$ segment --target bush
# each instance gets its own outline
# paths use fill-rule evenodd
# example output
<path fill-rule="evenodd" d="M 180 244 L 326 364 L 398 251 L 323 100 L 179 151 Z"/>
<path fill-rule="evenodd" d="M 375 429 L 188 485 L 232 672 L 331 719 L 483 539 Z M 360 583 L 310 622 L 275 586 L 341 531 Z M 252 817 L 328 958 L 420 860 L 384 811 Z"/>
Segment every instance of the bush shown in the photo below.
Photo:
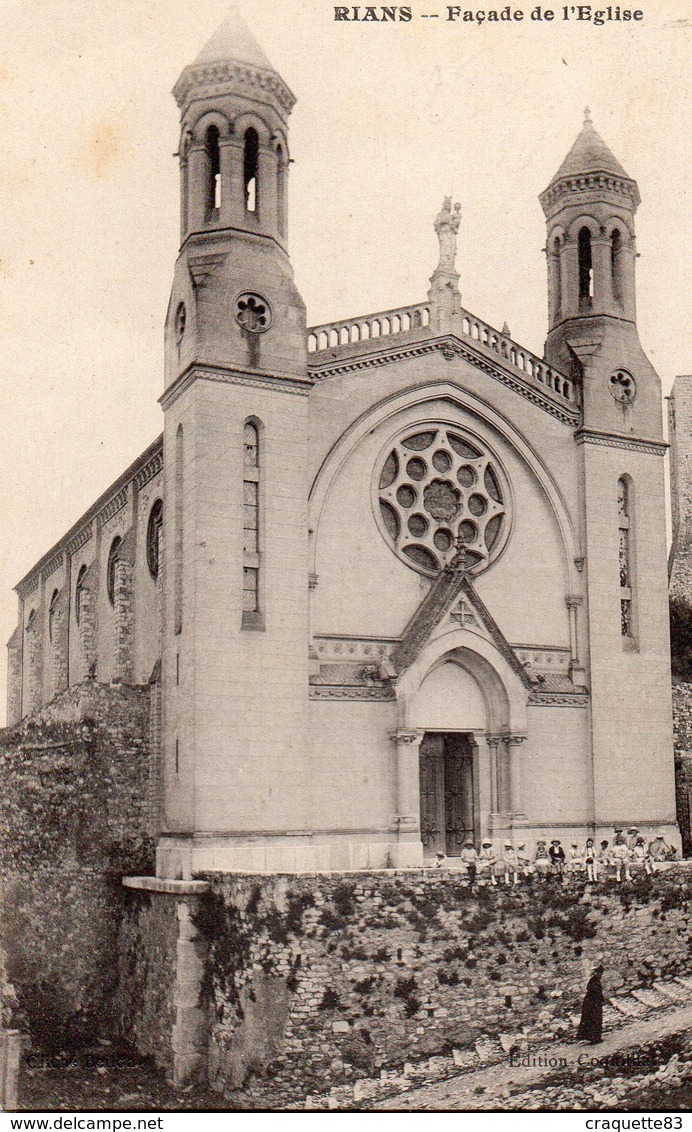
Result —
<path fill-rule="evenodd" d="M 327 987 L 324 992 L 322 1000 L 318 1007 L 319 1011 L 324 1011 L 336 1009 L 339 1005 L 340 1000 L 337 992 L 331 987 Z"/>

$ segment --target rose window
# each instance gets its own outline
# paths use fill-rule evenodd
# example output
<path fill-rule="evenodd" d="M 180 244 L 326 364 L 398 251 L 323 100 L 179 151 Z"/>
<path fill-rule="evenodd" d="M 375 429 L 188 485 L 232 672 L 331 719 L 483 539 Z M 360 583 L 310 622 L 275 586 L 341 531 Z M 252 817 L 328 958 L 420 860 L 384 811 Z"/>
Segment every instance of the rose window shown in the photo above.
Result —
<path fill-rule="evenodd" d="M 609 379 L 609 385 L 610 391 L 615 400 L 622 404 L 631 404 L 634 400 L 636 396 L 636 383 L 632 374 L 625 370 L 619 369 L 612 374 Z"/>
<path fill-rule="evenodd" d="M 271 309 L 267 301 L 259 294 L 244 291 L 236 300 L 235 309 L 235 319 L 242 329 L 250 333 L 258 334 L 270 329 L 272 318 Z"/>
<path fill-rule="evenodd" d="M 475 439 L 471 440 L 456 430 L 445 427 L 431 427 L 407 435 L 393 446 L 382 467 L 377 490 L 379 517 L 387 540 L 408 565 L 427 575 L 435 575 L 453 558 L 458 544 L 466 550 L 471 570 L 478 572 L 500 553 L 508 532 L 507 495 L 504 478 L 496 463 Z"/>

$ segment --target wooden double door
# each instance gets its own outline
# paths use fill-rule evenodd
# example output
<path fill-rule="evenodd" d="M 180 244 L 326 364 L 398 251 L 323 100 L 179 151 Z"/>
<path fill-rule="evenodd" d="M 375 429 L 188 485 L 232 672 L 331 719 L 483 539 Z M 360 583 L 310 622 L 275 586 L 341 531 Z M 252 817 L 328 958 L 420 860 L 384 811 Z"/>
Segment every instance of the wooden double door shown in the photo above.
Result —
<path fill-rule="evenodd" d="M 438 851 L 450 856 L 459 856 L 466 840 L 476 840 L 476 831 L 474 765 L 475 746 L 472 736 L 458 733 L 426 732 L 420 746 L 420 787 L 421 835 L 425 857 L 433 857 Z"/>

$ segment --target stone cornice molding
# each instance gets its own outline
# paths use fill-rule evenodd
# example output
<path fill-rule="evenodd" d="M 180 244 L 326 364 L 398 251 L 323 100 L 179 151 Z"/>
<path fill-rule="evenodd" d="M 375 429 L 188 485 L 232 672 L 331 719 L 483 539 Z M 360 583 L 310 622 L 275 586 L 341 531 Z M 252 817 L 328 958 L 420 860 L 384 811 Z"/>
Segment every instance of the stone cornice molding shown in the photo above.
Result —
<path fill-rule="evenodd" d="M 24 580 L 17 585 L 16 590 L 20 598 L 24 599 L 29 596 L 37 590 L 41 576 L 40 571 L 36 571 L 32 576 Z"/>
<path fill-rule="evenodd" d="M 640 437 L 627 437 L 615 433 L 583 428 L 575 433 L 576 444 L 594 444 L 609 447 L 647 453 L 653 455 L 664 456 L 669 446 L 665 441 L 652 440 Z"/>
<path fill-rule="evenodd" d="M 350 700 L 357 701 L 391 701 L 395 699 L 394 690 L 387 686 L 379 687 L 355 686 L 337 686 L 309 685 L 309 699 L 316 700 L 346 701 Z"/>
<path fill-rule="evenodd" d="M 560 707 L 577 707 L 584 708 L 588 705 L 590 697 L 587 693 L 543 693 L 534 691 L 530 695 L 528 701 L 529 706 Z"/>
<path fill-rule="evenodd" d="M 303 378 L 293 375 L 273 373 L 257 369 L 251 372 L 234 366 L 217 367 L 193 363 L 173 383 L 158 400 L 164 410 L 168 409 L 182 393 L 190 387 L 197 379 L 275 390 L 299 396 L 308 396 L 313 384 L 310 378 Z"/>
<path fill-rule="evenodd" d="M 44 580 L 50 577 L 57 569 L 63 565 L 64 559 L 64 554 L 62 550 L 60 550 L 48 561 L 43 569 L 43 576 Z"/>
<path fill-rule="evenodd" d="M 103 526 L 121 510 L 124 508 L 127 502 L 127 488 L 124 488 L 106 504 L 97 515 L 97 522 L 99 527 Z"/>
<path fill-rule="evenodd" d="M 275 71 L 232 60 L 189 65 L 182 73 L 172 91 L 179 109 L 183 109 L 193 95 L 198 99 L 240 93 L 248 97 L 254 96 L 263 102 L 267 95 L 273 97 L 288 115 L 294 107 L 296 99 L 288 86 Z"/>
<path fill-rule="evenodd" d="M 163 449 L 163 437 L 159 436 L 121 475 L 92 505 L 53 547 L 52 546 L 20 581 L 14 589 L 19 594 L 31 592 L 48 563 L 61 551 L 71 556 L 93 537 L 93 520 L 103 515 L 115 504 L 115 509 L 110 512 L 109 517 L 121 508 L 118 502 L 124 492 L 126 500 L 128 486 L 140 471 L 148 465 Z"/>
<path fill-rule="evenodd" d="M 65 544 L 65 549 L 68 555 L 72 556 L 93 537 L 93 528 L 91 523 L 90 523 Z"/>
<path fill-rule="evenodd" d="M 381 340 L 383 344 L 377 353 L 320 363 L 310 360 L 308 369 L 312 377 L 317 380 L 365 369 L 386 365 L 440 351 L 447 360 L 452 360 L 453 356 L 458 356 L 513 390 L 565 424 L 574 425 L 581 421 L 581 412 L 577 406 L 570 407 L 549 396 L 548 391 L 543 391 L 502 365 L 501 360 L 495 361 L 454 335 L 391 349 L 386 348 L 386 339 Z"/>
<path fill-rule="evenodd" d="M 544 212 L 548 216 L 555 211 L 554 207 L 561 197 L 571 198 L 583 194 L 605 193 L 615 198 L 625 198 L 634 213 L 641 200 L 636 182 L 630 178 L 604 171 L 597 171 L 586 174 L 572 174 L 561 177 L 553 182 L 538 196 Z M 579 203 L 568 199 L 566 203 Z"/>
<path fill-rule="evenodd" d="M 134 477 L 134 483 L 136 490 L 140 489 L 163 470 L 163 445 L 154 455 Z"/>

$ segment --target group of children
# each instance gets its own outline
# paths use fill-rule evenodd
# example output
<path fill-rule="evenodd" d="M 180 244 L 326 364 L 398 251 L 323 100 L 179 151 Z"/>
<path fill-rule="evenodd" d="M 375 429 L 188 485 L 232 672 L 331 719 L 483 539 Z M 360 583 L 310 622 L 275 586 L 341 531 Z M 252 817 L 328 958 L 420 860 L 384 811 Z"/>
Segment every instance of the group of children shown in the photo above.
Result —
<path fill-rule="evenodd" d="M 606 840 L 601 840 L 598 849 L 593 838 L 588 838 L 582 848 L 574 841 L 566 854 L 559 839 L 554 837 L 548 846 L 547 840 L 538 840 L 532 857 L 527 851 L 525 842 L 505 841 L 501 853 L 497 853 L 491 840 L 484 840 L 479 851 L 472 840 L 466 841 L 459 858 L 471 885 L 478 882 L 496 885 L 500 879 L 506 884 L 518 884 L 521 877 L 553 875 L 561 879 L 567 874 L 573 876 L 585 875 L 587 881 L 594 882 L 614 876 L 617 882 L 632 879 L 633 871 L 653 875 L 656 864 L 675 859 L 676 852 L 659 833 L 648 844 L 635 826 L 626 830 L 616 827 L 612 845 Z M 436 867 L 440 867 L 449 860 L 444 853 L 437 852 Z"/>

